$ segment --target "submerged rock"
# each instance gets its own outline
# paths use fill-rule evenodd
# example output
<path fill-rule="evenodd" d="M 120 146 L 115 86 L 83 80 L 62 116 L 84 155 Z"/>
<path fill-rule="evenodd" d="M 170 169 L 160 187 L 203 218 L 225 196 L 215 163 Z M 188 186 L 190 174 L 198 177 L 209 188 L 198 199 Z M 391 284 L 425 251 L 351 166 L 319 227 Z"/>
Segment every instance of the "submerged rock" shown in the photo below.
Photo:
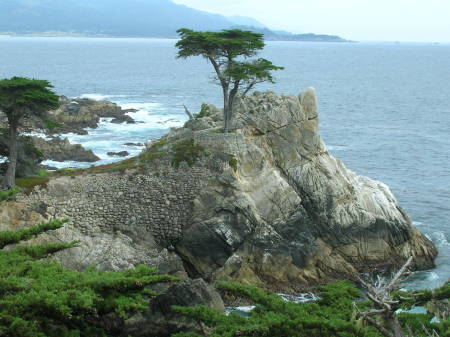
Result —
<path fill-rule="evenodd" d="M 117 169 L 104 167 L 99 174 L 56 178 L 49 181 L 47 190 L 36 191 L 19 199 L 25 204 L 44 202 L 48 205 L 48 215 L 71 218 L 73 222 L 53 235 L 83 241 L 77 253 L 56 254 L 60 261 L 67 265 L 98 265 L 100 259 L 104 268 L 130 267 L 139 263 L 168 266 L 175 258 L 176 272 L 213 281 L 218 279 L 235 280 L 289 293 L 307 284 L 323 282 L 338 278 L 349 278 L 356 272 L 401 265 L 410 255 L 414 257 L 414 268 L 430 268 L 437 253 L 433 244 L 412 226 L 410 220 L 386 185 L 366 177 L 358 176 L 329 154 L 320 136 L 317 101 L 314 89 L 310 88 L 298 96 L 278 96 L 271 92 L 255 94 L 237 102 L 234 123 L 230 133 L 222 134 L 222 112 L 215 108 L 186 123 L 185 127 L 173 130 L 159 141 L 152 142 L 134 168 L 130 159 Z M 191 139 L 202 152 L 192 168 L 182 162 L 178 170 L 172 167 L 175 144 L 190 144 Z M 195 151 L 191 147 L 181 158 L 192 157 Z M 118 247 L 130 247 L 129 255 L 124 248 L 106 249 L 114 243 Z M 65 237 L 66 232 L 76 233 L 75 237 Z"/>
<path fill-rule="evenodd" d="M 107 152 L 108 157 L 109 156 L 112 156 L 125 157 L 129 155 L 130 154 L 126 151 L 121 151 L 119 152 Z"/>

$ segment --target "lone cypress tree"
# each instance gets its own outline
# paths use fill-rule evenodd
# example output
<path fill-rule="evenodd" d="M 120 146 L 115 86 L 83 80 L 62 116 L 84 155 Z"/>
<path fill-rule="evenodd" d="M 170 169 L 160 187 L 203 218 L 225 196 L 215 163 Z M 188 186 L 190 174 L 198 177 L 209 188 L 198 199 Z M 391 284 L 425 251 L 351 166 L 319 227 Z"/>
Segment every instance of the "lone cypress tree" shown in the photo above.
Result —
<path fill-rule="evenodd" d="M 209 60 L 215 71 L 217 79 L 223 90 L 224 108 L 224 133 L 228 132 L 233 116 L 233 104 L 238 93 L 242 92 L 245 96 L 257 83 L 268 82 L 274 83 L 274 79 L 270 71 L 283 69 L 282 67 L 276 66 L 270 61 L 263 58 L 246 61 L 248 59 L 256 55 L 265 46 L 263 38 L 263 34 L 238 29 L 224 30 L 220 32 L 201 32 L 183 28 L 176 31 L 180 34 L 180 39 L 176 44 L 179 50 L 178 54 L 178 58 L 186 58 L 192 56 L 201 56 Z"/>
<path fill-rule="evenodd" d="M 0 80 L 0 109 L 7 117 L 9 129 L 9 146 L 8 167 L 3 180 L 3 189 L 9 189 L 15 187 L 15 179 L 17 160 L 18 129 L 22 121 L 26 118 L 33 116 L 40 118 L 44 118 L 48 110 L 57 108 L 59 104 L 57 95 L 49 88 L 54 88 L 48 81 L 44 80 L 29 79 L 22 77 L 12 77 L 14 78 Z"/>

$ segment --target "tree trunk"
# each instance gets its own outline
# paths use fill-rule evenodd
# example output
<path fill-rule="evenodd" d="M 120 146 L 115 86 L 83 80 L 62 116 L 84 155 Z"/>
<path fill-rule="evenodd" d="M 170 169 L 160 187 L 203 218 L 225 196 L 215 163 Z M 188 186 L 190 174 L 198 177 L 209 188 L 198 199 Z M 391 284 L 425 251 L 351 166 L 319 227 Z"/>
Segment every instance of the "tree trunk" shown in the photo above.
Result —
<path fill-rule="evenodd" d="M 228 133 L 229 129 L 230 115 L 230 110 L 228 92 L 226 92 L 226 94 L 224 89 L 224 128 L 224 133 Z"/>
<path fill-rule="evenodd" d="M 8 189 L 15 187 L 15 180 L 17 160 L 17 125 L 10 125 L 9 132 L 9 154 L 8 161 L 9 159 L 7 170 L 4 177 L 3 184 L 3 188 Z"/>
<path fill-rule="evenodd" d="M 387 319 L 389 325 L 391 329 L 394 333 L 395 337 L 405 337 L 405 335 L 399 322 L 397 318 L 396 316 L 395 318 L 395 314 L 391 314 L 393 315 Z"/>
<path fill-rule="evenodd" d="M 233 117 L 233 111 L 234 103 L 238 90 L 239 84 L 236 84 L 233 88 L 228 95 L 227 99 L 226 110 L 227 111 L 226 116 L 226 121 L 224 131 L 226 133 L 230 132 L 229 131 L 230 125 L 232 121 Z"/>

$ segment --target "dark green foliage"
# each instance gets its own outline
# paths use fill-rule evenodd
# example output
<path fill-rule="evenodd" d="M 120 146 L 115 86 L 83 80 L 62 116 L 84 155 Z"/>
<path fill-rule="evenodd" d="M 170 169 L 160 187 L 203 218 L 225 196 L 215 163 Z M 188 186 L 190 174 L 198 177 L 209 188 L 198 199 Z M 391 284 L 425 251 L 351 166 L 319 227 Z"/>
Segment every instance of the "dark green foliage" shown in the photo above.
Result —
<path fill-rule="evenodd" d="M 82 272 L 66 269 L 57 263 L 50 260 L 41 260 L 51 254 L 64 249 L 75 247 L 77 243 L 61 243 L 32 246 L 20 246 L 12 250 L 0 250 L 0 336 L 19 337 L 38 337 L 107 336 L 107 331 L 103 330 L 101 323 L 102 316 L 113 313 L 117 313 L 117 319 L 126 318 L 129 314 L 146 308 L 152 292 L 145 291 L 145 286 L 159 282 L 166 282 L 175 280 L 170 276 L 157 274 L 156 270 L 142 265 L 130 270 L 118 272 L 101 272 L 92 268 Z M 0 232 L 0 247 L 29 239 L 43 232 L 59 228 L 63 225 L 64 221 L 52 221 L 52 222 L 17 231 Z"/>
<path fill-rule="evenodd" d="M 372 327 L 362 325 L 361 322 L 354 321 L 355 305 L 361 310 L 370 309 L 372 304 L 368 301 L 360 301 L 359 299 L 363 294 L 346 280 L 322 286 L 317 288 L 319 300 L 315 302 L 301 303 L 292 303 L 286 302 L 277 295 L 269 295 L 257 288 L 237 283 L 225 282 L 220 282 L 216 285 L 225 292 L 248 298 L 257 305 L 247 318 L 234 312 L 227 316 L 202 306 L 194 307 L 175 307 L 174 310 L 203 322 L 211 329 L 210 337 L 340 337 L 381 337 L 380 333 Z M 416 337 L 426 336 L 422 324 L 430 331 L 434 329 L 439 332 L 441 336 L 447 336 L 448 323 L 433 324 L 429 323 L 433 315 L 402 314 L 397 315 L 405 328 L 407 323 Z M 189 333 L 181 333 L 173 336 L 180 337 L 199 337 L 200 335 Z"/>
<path fill-rule="evenodd" d="M 415 306 L 419 306 L 424 304 L 432 300 L 439 300 L 450 299 L 450 280 L 442 286 L 438 288 L 429 290 L 419 290 L 411 292 L 399 291 L 395 292 L 393 295 L 394 300 L 400 300 L 401 308 L 406 309 L 410 309 Z"/>
<path fill-rule="evenodd" d="M 2 249 L 7 245 L 17 243 L 24 240 L 28 240 L 46 231 L 58 229 L 62 227 L 67 220 L 55 220 L 50 222 L 37 225 L 33 227 L 12 231 L 4 231 L 0 232 L 0 249 Z"/>
<path fill-rule="evenodd" d="M 238 336 L 259 337 L 332 337 L 343 337 L 362 336 L 371 337 L 380 336 L 371 328 L 359 328 L 351 320 L 353 310 L 352 302 L 361 296 L 360 292 L 347 282 L 340 282 L 321 287 L 319 293 L 322 298 L 318 303 L 303 303 L 299 304 L 286 302 L 277 295 L 269 295 L 257 288 L 235 283 L 219 282 L 218 287 L 225 291 L 251 299 L 257 305 L 248 318 L 232 313 L 228 316 L 213 311 L 204 307 L 187 308 L 179 307 L 174 309 L 186 315 L 200 320 L 209 326 L 214 327 L 211 336 L 217 337 L 221 336 L 226 337 Z M 177 337 L 188 337 L 188 334 L 178 334 Z"/>
<path fill-rule="evenodd" d="M 210 110 L 207 104 L 203 103 L 201 106 L 200 112 L 196 114 L 194 114 L 194 118 L 197 119 L 205 117 L 209 117 L 211 114 Z"/>
<path fill-rule="evenodd" d="M 20 77 L 12 77 L 14 78 L 0 80 L 0 108 L 7 116 L 9 124 L 17 125 L 23 118 L 34 116 L 44 116 L 49 109 L 57 108 L 59 104 L 59 98 L 54 92 L 49 89 L 54 87 L 46 80 L 39 80 Z"/>
<path fill-rule="evenodd" d="M 175 144 L 172 147 L 172 167 L 178 168 L 182 162 L 186 162 L 190 166 L 194 165 L 201 157 L 205 155 L 205 152 L 203 147 L 199 145 L 196 145 L 194 139 L 188 139 Z"/>
<path fill-rule="evenodd" d="M 16 169 L 18 153 L 18 128 L 23 120 L 32 116 L 40 118 L 44 118 L 49 110 L 58 107 L 59 103 L 59 97 L 50 89 L 54 87 L 48 81 L 42 80 L 31 79 L 20 77 L 12 77 L 14 78 L 0 80 L 0 109 L 6 115 L 9 128 L 9 144 L 8 167 L 4 177 L 3 188 L 11 188 L 15 186 Z"/>
<path fill-rule="evenodd" d="M 274 82 L 271 71 L 284 69 L 284 68 L 273 65 L 271 61 L 261 58 L 250 61 L 245 60 L 256 55 L 265 45 L 262 34 L 244 30 L 236 29 L 225 30 L 218 32 L 202 31 L 198 31 L 182 28 L 177 31 L 180 36 L 180 40 L 176 44 L 179 50 L 178 55 L 179 58 L 186 58 L 192 56 L 201 56 L 209 60 L 216 74 L 216 79 L 223 89 L 224 109 L 224 132 L 227 133 L 233 116 L 233 107 L 237 94 L 241 91 L 244 95 L 253 88 L 256 84 L 267 81 Z"/>

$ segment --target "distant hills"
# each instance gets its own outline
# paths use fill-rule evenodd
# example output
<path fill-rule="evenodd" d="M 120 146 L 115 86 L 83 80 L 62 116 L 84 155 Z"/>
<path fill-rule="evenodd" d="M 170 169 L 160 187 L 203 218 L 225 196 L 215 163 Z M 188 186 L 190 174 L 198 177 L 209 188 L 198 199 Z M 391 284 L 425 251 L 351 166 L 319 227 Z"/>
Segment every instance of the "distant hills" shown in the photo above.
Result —
<path fill-rule="evenodd" d="M 227 17 L 198 10 L 182 5 L 176 4 L 169 0 L 0 0 L 0 32 L 4 34 L 49 35 L 73 35 L 123 37 L 149 37 L 172 38 L 177 37 L 176 30 L 182 26 L 196 30 L 218 30 L 235 27 L 257 31 L 265 34 L 266 39 L 271 40 L 331 41 L 338 42 L 346 41 L 338 36 L 307 34 L 292 34 L 285 32 L 276 32 L 268 29 L 261 23 L 251 18 L 237 16 Z"/>

